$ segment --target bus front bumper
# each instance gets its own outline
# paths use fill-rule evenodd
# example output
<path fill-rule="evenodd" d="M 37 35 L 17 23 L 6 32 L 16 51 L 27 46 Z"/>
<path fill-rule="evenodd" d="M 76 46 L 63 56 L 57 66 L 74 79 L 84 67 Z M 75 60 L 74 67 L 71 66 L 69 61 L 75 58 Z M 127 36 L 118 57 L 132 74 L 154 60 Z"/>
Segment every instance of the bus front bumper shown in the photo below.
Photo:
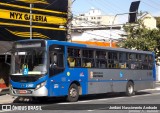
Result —
<path fill-rule="evenodd" d="M 39 97 L 48 96 L 48 91 L 46 87 L 44 86 L 36 90 L 34 89 L 16 89 L 10 88 L 10 94 L 14 96 L 32 96 Z"/>

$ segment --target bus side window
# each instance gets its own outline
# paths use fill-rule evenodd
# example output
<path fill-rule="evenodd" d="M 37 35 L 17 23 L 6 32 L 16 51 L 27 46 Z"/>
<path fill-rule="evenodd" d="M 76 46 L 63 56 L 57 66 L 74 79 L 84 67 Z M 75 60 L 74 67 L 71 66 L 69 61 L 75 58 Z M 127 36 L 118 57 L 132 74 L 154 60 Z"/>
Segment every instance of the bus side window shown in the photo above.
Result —
<path fill-rule="evenodd" d="M 122 68 L 127 68 L 126 57 L 126 53 L 122 52 L 120 53 L 119 54 L 119 67 Z"/>
<path fill-rule="evenodd" d="M 57 54 L 53 52 L 51 52 L 50 55 L 50 68 L 55 68 L 57 65 Z"/>
<path fill-rule="evenodd" d="M 129 69 L 136 69 L 136 54 L 134 53 L 129 53 L 128 56 L 129 57 L 128 61 L 128 65 Z"/>
<path fill-rule="evenodd" d="M 81 67 L 81 49 L 78 48 L 68 47 L 68 58 L 67 59 L 69 68 L 70 67 Z"/>
<path fill-rule="evenodd" d="M 50 64 L 55 65 L 59 67 L 64 67 L 64 63 L 63 58 L 64 60 L 63 55 L 62 53 L 50 52 Z"/>
<path fill-rule="evenodd" d="M 96 67 L 99 68 L 107 68 L 107 55 L 106 57 L 107 53 L 106 51 L 97 50 L 96 53 Z"/>
<path fill-rule="evenodd" d="M 94 67 L 94 63 L 93 65 L 94 61 L 94 51 L 92 50 L 82 50 L 82 67 L 88 67 L 89 68 Z"/>
<path fill-rule="evenodd" d="M 143 69 L 148 69 L 148 55 L 145 55 L 143 58 L 143 63 L 142 61 Z"/>
<path fill-rule="evenodd" d="M 149 69 L 152 69 L 153 67 L 153 58 L 150 54 L 148 59 L 149 65 L 148 63 L 149 67 L 148 65 Z"/>
<path fill-rule="evenodd" d="M 108 52 L 108 68 L 119 68 L 118 54 L 117 52 Z"/>

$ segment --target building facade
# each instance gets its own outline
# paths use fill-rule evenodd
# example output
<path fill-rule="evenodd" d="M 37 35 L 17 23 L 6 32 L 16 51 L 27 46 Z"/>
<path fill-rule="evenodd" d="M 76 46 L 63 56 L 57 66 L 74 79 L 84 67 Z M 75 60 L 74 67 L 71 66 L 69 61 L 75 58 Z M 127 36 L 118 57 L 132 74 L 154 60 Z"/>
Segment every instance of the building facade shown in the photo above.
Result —
<path fill-rule="evenodd" d="M 105 26 L 112 25 L 113 21 L 113 19 L 115 24 L 116 22 L 117 24 L 117 20 L 115 19 L 114 21 L 114 17 L 113 15 L 105 15 L 101 12 L 102 11 L 97 9 L 91 8 L 88 12 L 83 14 L 79 14 L 79 15 L 73 18 L 72 22 L 72 26 L 75 27 L 100 27 Z"/>
<path fill-rule="evenodd" d="M 149 13 L 146 13 L 144 14 L 139 18 L 143 23 L 145 27 L 152 30 L 153 29 L 157 29 L 156 24 L 157 22 L 155 18 Z"/>
<path fill-rule="evenodd" d="M 96 45 L 101 46 L 107 46 L 116 47 L 116 43 L 115 42 L 119 39 L 124 38 L 120 35 L 123 34 L 124 34 L 124 32 L 121 25 L 116 25 L 118 22 L 117 18 L 114 17 L 116 16 L 110 15 L 105 15 L 99 10 L 93 8 L 89 10 L 89 12 L 82 14 L 81 14 L 73 19 L 72 24 L 72 29 L 71 40 L 72 42 L 76 42 L 86 44 Z"/>
<path fill-rule="evenodd" d="M 117 16 L 109 15 L 105 15 L 99 10 L 92 8 L 87 13 L 81 14 L 74 18 L 72 22 L 72 26 L 71 41 L 80 43 L 89 44 L 95 45 L 104 46 L 116 47 L 116 43 L 119 41 L 127 38 L 127 33 L 124 31 L 123 26 L 123 25 L 118 24 L 118 18 L 115 17 Z M 138 17 L 139 21 L 140 19 L 146 27 L 146 28 L 151 29 L 156 29 L 156 20 L 152 15 L 148 13 L 145 13 Z"/>

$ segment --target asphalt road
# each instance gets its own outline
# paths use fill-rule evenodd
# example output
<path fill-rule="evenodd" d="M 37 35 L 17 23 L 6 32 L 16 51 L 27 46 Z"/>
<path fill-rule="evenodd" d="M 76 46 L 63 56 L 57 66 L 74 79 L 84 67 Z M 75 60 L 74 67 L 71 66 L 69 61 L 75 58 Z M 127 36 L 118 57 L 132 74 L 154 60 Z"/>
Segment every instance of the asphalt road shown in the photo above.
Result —
<path fill-rule="evenodd" d="M 148 105 L 152 106 L 152 104 L 159 104 L 158 108 L 159 106 L 160 108 L 160 90 L 149 90 L 145 91 L 137 92 L 137 94 L 136 95 L 131 97 L 127 97 L 123 94 L 119 94 L 115 93 L 111 94 L 90 95 L 81 97 L 80 98 L 78 102 L 65 102 L 64 98 L 49 98 L 49 100 L 44 102 L 32 101 L 28 99 L 23 99 L 15 100 L 14 103 L 10 103 L 9 105 L 16 106 L 38 106 L 37 108 L 40 106 L 42 110 L 43 111 L 24 111 L 22 112 L 25 113 L 55 113 L 79 113 L 93 112 L 96 113 L 160 113 L 160 111 L 154 110 L 155 111 L 139 110 L 114 110 L 108 110 L 109 107 L 119 106 L 115 104 L 120 104 L 120 107 L 129 105 L 130 106 L 134 104 L 137 104 L 135 105 L 136 107 L 140 106 L 138 104 L 149 104 L 145 106 L 149 106 Z M 22 111 L 5 111 L 5 113 L 21 113 Z"/>

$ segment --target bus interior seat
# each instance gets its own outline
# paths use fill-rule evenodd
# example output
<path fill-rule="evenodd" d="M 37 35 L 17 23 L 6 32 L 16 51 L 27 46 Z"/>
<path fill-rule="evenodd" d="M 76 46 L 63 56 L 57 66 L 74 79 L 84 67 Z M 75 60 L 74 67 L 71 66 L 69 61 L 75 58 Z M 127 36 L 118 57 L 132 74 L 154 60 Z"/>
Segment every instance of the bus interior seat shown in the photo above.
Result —
<path fill-rule="evenodd" d="M 70 67 L 75 67 L 75 59 L 73 58 L 68 58 L 68 62 Z"/>
<path fill-rule="evenodd" d="M 109 68 L 113 68 L 113 66 L 110 62 L 108 65 Z"/>
<path fill-rule="evenodd" d="M 126 63 L 119 63 L 119 67 L 122 68 L 126 68 Z"/>
<path fill-rule="evenodd" d="M 87 62 L 86 65 L 86 67 L 91 67 L 91 62 Z"/>

